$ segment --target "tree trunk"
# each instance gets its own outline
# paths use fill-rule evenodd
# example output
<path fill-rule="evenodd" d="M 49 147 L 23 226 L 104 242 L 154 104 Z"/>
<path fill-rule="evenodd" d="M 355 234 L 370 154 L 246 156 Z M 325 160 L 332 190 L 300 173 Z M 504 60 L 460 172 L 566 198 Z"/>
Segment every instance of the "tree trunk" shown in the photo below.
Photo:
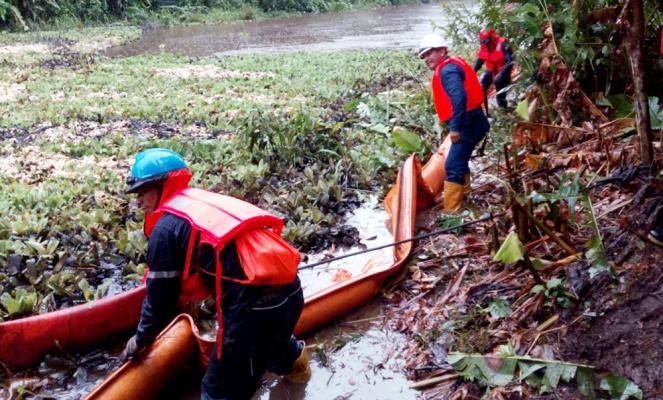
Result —
<path fill-rule="evenodd" d="M 630 25 L 625 40 L 626 49 L 628 53 L 634 87 L 634 92 L 636 103 L 636 124 L 638 133 L 640 138 L 641 162 L 647 165 L 651 164 L 653 159 L 652 138 L 650 134 L 650 120 L 645 78 L 646 73 L 643 56 L 642 47 L 644 40 L 644 21 L 642 0 L 630 0 Z"/>
<path fill-rule="evenodd" d="M 107 0 L 107 3 L 110 10 L 114 15 L 118 17 L 122 15 L 122 0 Z"/>

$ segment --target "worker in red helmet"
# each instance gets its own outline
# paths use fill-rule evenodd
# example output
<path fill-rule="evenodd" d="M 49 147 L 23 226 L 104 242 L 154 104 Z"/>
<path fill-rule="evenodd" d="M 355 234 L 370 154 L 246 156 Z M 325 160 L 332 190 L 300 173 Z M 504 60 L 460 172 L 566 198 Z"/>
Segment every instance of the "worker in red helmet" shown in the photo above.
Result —
<path fill-rule="evenodd" d="M 492 28 L 481 30 L 479 36 L 481 47 L 477 54 L 477 59 L 474 66 L 474 71 L 478 72 L 485 63 L 486 70 L 481 78 L 481 83 L 485 94 L 493 82 L 497 93 L 496 98 L 499 107 L 503 108 L 507 108 L 506 92 L 502 91 L 511 81 L 511 73 L 513 62 L 513 56 L 510 48 L 505 38 L 499 36 Z"/>
<path fill-rule="evenodd" d="M 246 400 L 252 397 L 264 372 L 269 370 L 293 382 L 305 383 L 311 375 L 306 347 L 292 335 L 304 305 L 302 290 L 297 273 L 300 257 L 298 252 L 281 239 L 282 219 L 239 199 L 189 187 L 191 172 L 180 155 L 168 149 L 154 148 L 138 153 L 127 182 L 126 192 L 137 194 L 137 205 L 145 212 L 144 232 L 148 238 L 146 282 L 147 292 L 141 311 L 140 321 L 134 335 L 129 339 L 120 358 L 124 361 L 131 359 L 147 347 L 179 312 L 188 312 L 202 300 L 210 297 L 214 299 L 219 329 L 216 342 L 201 387 L 201 399 Z"/>
<path fill-rule="evenodd" d="M 489 123 L 481 107 L 484 101 L 484 94 L 476 73 L 468 63 L 460 57 L 449 54 L 448 44 L 440 35 L 430 34 L 424 37 L 421 42 L 418 55 L 433 72 L 432 87 L 434 103 L 440 123 L 446 123 L 450 130 L 449 135 L 452 144 L 446 157 L 445 165 L 446 177 L 444 184 L 444 210 L 452 214 L 461 210 L 463 197 L 470 192 L 470 176 L 469 161 L 475 147 L 484 138 L 490 127 Z"/>

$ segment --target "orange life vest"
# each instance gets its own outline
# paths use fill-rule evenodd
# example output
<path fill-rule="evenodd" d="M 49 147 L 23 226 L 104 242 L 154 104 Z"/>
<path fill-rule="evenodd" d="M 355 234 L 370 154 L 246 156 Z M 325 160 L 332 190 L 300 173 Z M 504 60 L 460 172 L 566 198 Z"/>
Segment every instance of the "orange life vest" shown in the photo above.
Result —
<path fill-rule="evenodd" d="M 223 315 L 221 307 L 222 290 L 221 278 L 249 285 L 282 285 L 292 283 L 296 278 L 298 268 L 301 258 L 299 252 L 280 237 L 284 222 L 279 218 L 251 204 L 232 197 L 197 189 L 185 187 L 173 190 L 166 181 L 162 193 L 163 199 L 155 212 L 146 218 L 145 231 L 147 236 L 161 217 L 166 213 L 171 213 L 187 220 L 192 225 L 185 262 L 179 306 L 183 307 L 211 296 L 210 292 L 199 273 L 191 271 L 191 264 L 194 247 L 208 245 L 214 249 L 216 266 L 215 281 L 216 296 L 215 301 L 219 329 L 217 335 L 217 356 L 221 358 L 223 333 Z M 246 280 L 223 276 L 220 255 L 223 248 L 230 240 L 234 240 Z M 178 175 L 173 173 L 168 179 Z"/>
<path fill-rule="evenodd" d="M 480 49 L 477 53 L 477 57 L 485 62 L 486 69 L 496 75 L 502 70 L 506 63 L 504 48 L 506 44 L 505 38 L 496 35 L 493 39 L 495 46 L 492 51 L 484 44 L 481 45 Z"/>
<path fill-rule="evenodd" d="M 455 56 L 453 57 L 448 57 L 438 64 L 434 71 L 432 82 L 433 95 L 435 105 L 439 119 L 443 122 L 450 120 L 453 114 L 453 108 L 450 99 L 447 94 L 442 85 L 440 76 L 443 68 L 449 63 L 453 63 L 461 67 L 465 75 L 464 86 L 467 95 L 466 106 L 466 112 L 482 106 L 484 99 L 484 93 L 478 78 L 472 67 L 461 57 Z"/>

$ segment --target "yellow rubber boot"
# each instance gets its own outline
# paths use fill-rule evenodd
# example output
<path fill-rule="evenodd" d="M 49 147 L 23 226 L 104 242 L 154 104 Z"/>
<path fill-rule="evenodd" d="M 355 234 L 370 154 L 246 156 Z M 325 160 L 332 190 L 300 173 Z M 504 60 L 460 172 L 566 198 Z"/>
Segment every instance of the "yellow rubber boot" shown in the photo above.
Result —
<path fill-rule="evenodd" d="M 461 208 L 461 204 L 464 194 L 464 185 L 448 181 L 444 181 L 444 211 L 450 213 L 454 213 L 458 212 Z"/>
<path fill-rule="evenodd" d="M 469 173 L 468 173 L 464 175 L 464 195 L 467 196 L 471 193 L 471 177 Z"/>
<path fill-rule="evenodd" d="M 295 361 L 289 373 L 285 375 L 285 379 L 293 383 L 307 383 L 311 376 L 311 371 L 308 352 L 304 342 L 300 341 L 302 347 L 302 351 L 298 357 Z"/>

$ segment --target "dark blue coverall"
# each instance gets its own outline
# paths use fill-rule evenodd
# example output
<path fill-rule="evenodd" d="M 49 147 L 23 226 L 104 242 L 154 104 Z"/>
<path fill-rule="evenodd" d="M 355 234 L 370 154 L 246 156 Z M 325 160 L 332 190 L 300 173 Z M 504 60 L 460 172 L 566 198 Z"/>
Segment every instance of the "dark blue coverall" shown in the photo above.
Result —
<path fill-rule="evenodd" d="M 461 67 L 453 63 L 449 63 L 440 71 L 442 85 L 450 100 L 453 108 L 452 118 L 448 121 L 449 130 L 459 132 L 461 137 L 460 142 L 452 144 L 445 163 L 446 180 L 459 184 L 464 184 L 465 174 L 469 174 L 469 160 L 476 145 L 484 138 L 490 127 L 489 123 L 481 107 L 466 112 L 467 94 L 464 87 L 465 74 Z"/>
<path fill-rule="evenodd" d="M 222 357 L 218 359 L 215 345 L 201 388 L 201 399 L 251 399 L 265 370 L 269 370 L 280 375 L 288 373 L 302 349 L 292 333 L 302 311 L 304 302 L 300 282 L 298 277 L 293 283 L 281 286 L 264 286 L 246 285 L 228 280 L 222 280 L 222 305 L 224 330 Z M 142 306 L 140 321 L 136 333 L 136 342 L 141 347 L 149 345 L 176 315 L 191 226 L 185 219 L 166 213 L 154 227 L 149 238 L 147 260 L 150 270 L 147 281 L 147 294 Z M 224 276 L 245 279 L 234 241 L 224 247 L 220 255 Z M 214 250 L 208 246 L 195 250 L 192 258 L 201 262 L 192 264 L 212 273 L 202 275 L 211 291 L 214 287 Z"/>

